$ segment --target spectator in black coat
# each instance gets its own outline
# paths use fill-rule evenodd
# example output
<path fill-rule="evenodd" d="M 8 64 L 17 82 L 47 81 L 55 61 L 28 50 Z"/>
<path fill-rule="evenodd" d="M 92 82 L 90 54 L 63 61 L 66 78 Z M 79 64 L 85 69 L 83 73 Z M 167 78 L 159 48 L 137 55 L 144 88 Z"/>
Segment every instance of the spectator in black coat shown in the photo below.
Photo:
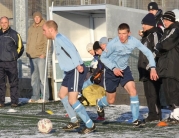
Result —
<path fill-rule="evenodd" d="M 149 111 L 148 116 L 145 120 L 145 122 L 149 122 L 162 119 L 161 108 L 159 96 L 160 85 L 160 81 L 159 80 L 155 81 L 150 79 L 150 69 L 148 68 L 149 62 L 146 57 L 141 51 L 139 54 L 138 67 L 139 73 L 139 77 L 140 81 L 142 81 L 144 86 L 144 90 L 146 98 Z M 162 35 L 161 34 L 155 25 L 156 23 L 155 18 L 153 14 L 149 13 L 144 17 L 142 21 L 143 35 L 141 42 L 154 53 L 154 51 L 155 47 Z M 159 58 L 155 56 L 155 59 L 157 65 L 157 59 Z"/>
<path fill-rule="evenodd" d="M 165 28 L 164 33 L 162 37 L 159 42 L 156 46 L 156 52 L 160 54 L 161 55 L 158 61 L 157 67 L 157 71 L 160 78 L 162 78 L 163 87 L 165 91 L 164 91 L 167 102 L 168 105 L 172 106 L 173 111 L 171 112 L 170 116 L 166 121 L 174 123 L 179 123 L 179 73 L 178 69 L 179 61 L 179 31 L 178 26 L 175 22 L 175 15 L 172 11 L 168 11 L 162 16 L 163 20 L 166 30 Z"/>

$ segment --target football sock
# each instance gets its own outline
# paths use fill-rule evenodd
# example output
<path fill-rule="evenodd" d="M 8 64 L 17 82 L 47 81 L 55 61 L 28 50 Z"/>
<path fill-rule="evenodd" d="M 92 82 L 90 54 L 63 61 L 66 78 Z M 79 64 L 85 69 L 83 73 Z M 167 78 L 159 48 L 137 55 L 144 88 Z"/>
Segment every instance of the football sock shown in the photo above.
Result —
<path fill-rule="evenodd" d="M 133 122 L 138 119 L 139 115 L 139 100 L 137 95 L 135 96 L 131 96 L 130 99 L 131 113 L 132 111 Z"/>
<path fill-rule="evenodd" d="M 90 119 L 83 105 L 77 100 L 78 101 L 74 104 L 72 106 L 75 112 L 76 112 L 86 125 L 86 127 L 91 128 L 92 128 L 93 124 L 92 120 Z"/>
<path fill-rule="evenodd" d="M 97 105 L 101 108 L 102 108 L 109 105 L 109 103 L 107 101 L 107 97 L 105 96 L 101 98 L 97 103 Z"/>
<path fill-rule="evenodd" d="M 69 103 L 68 98 L 68 96 L 64 97 L 62 100 L 61 98 L 61 102 L 62 102 L 65 109 L 68 115 L 71 120 L 72 123 L 74 123 L 78 121 L 76 115 L 75 111 L 73 109 Z"/>

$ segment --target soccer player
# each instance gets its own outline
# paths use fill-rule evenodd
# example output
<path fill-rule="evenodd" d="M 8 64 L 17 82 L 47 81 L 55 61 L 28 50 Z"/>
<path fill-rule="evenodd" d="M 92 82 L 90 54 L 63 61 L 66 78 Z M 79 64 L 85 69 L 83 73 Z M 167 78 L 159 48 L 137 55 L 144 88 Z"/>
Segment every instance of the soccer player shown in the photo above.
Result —
<path fill-rule="evenodd" d="M 104 72 L 105 79 L 104 82 L 104 87 L 106 91 L 106 96 L 103 97 L 97 102 L 98 108 L 97 112 L 99 116 L 104 114 L 104 107 L 114 103 L 116 95 L 116 88 L 117 88 L 119 84 L 129 93 L 130 97 L 131 108 L 133 119 L 133 125 L 137 127 L 141 125 L 142 124 L 140 120 L 138 119 L 139 115 L 139 102 L 138 97 L 135 86 L 134 80 L 132 76 L 132 74 L 128 65 L 128 60 L 130 55 L 134 49 L 135 48 L 137 48 L 142 51 L 149 61 L 150 75 L 150 79 L 153 80 L 157 80 L 158 76 L 155 69 L 155 63 L 153 55 L 151 51 L 138 40 L 130 35 L 130 28 L 128 24 L 124 23 L 123 23 L 119 25 L 118 30 L 118 36 L 113 39 L 108 43 L 106 48 L 103 52 L 101 56 L 101 60 L 104 64 L 106 68 Z"/>
<path fill-rule="evenodd" d="M 95 125 L 91 119 L 89 117 L 83 105 L 77 100 L 78 92 L 81 91 L 83 83 L 87 73 L 87 69 L 84 65 L 82 60 L 77 50 L 73 44 L 67 37 L 62 34 L 58 33 L 58 26 L 56 22 L 52 20 L 48 20 L 43 26 L 43 32 L 45 36 L 49 39 L 53 39 L 54 41 L 54 46 L 59 64 L 60 68 L 64 71 L 65 75 L 65 76 L 61 85 L 62 85 L 59 91 L 59 96 L 71 120 L 71 122 L 66 126 L 62 128 L 65 130 L 72 130 L 81 126 L 77 118 L 75 112 L 76 112 L 86 125 L 84 129 L 83 129 L 78 133 L 84 134 L 89 133 L 95 130 Z"/>

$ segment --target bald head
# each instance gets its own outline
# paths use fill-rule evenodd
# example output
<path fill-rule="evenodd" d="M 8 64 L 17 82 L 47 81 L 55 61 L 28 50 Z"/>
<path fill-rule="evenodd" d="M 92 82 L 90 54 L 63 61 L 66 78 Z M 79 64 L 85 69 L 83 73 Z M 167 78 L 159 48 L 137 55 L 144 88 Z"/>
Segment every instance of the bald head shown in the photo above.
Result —
<path fill-rule="evenodd" d="M 47 21 L 43 26 L 43 34 L 49 39 L 55 39 L 56 35 L 57 35 L 58 27 L 57 23 L 55 21 L 51 20 Z"/>
<path fill-rule="evenodd" d="M 0 19 L 0 20 L 4 19 L 8 21 L 9 21 L 9 18 L 5 16 L 2 16 Z"/>
<path fill-rule="evenodd" d="M 48 28 L 53 28 L 56 32 L 58 30 L 58 26 L 56 22 L 52 20 L 48 20 L 45 24 Z"/>
<path fill-rule="evenodd" d="M 7 30 L 8 30 L 9 26 L 9 21 L 8 17 L 4 16 L 0 18 L 0 25 L 3 32 Z"/>

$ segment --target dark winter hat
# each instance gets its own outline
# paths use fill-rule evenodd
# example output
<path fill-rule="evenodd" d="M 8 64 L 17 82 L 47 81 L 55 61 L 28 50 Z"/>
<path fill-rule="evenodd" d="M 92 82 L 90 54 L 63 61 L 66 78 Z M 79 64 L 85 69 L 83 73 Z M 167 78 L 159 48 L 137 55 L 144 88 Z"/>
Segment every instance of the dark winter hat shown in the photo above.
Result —
<path fill-rule="evenodd" d="M 148 11 L 151 10 L 158 10 L 158 4 L 155 2 L 150 2 L 148 5 Z"/>
<path fill-rule="evenodd" d="M 93 45 L 93 50 L 101 49 L 100 44 L 99 46 L 99 41 L 95 41 L 95 43 Z"/>
<path fill-rule="evenodd" d="M 175 16 L 174 12 L 170 11 L 167 11 L 167 13 L 166 11 L 162 17 L 164 19 L 168 20 L 172 22 L 175 22 L 176 18 L 175 20 Z"/>
<path fill-rule="evenodd" d="M 155 26 L 156 24 L 155 17 L 152 13 L 148 13 L 142 20 L 141 24 L 147 24 L 145 25 Z"/>
<path fill-rule="evenodd" d="M 33 14 L 33 18 L 34 20 L 35 16 L 39 16 L 42 20 L 42 14 L 40 12 L 36 12 L 34 13 Z"/>

